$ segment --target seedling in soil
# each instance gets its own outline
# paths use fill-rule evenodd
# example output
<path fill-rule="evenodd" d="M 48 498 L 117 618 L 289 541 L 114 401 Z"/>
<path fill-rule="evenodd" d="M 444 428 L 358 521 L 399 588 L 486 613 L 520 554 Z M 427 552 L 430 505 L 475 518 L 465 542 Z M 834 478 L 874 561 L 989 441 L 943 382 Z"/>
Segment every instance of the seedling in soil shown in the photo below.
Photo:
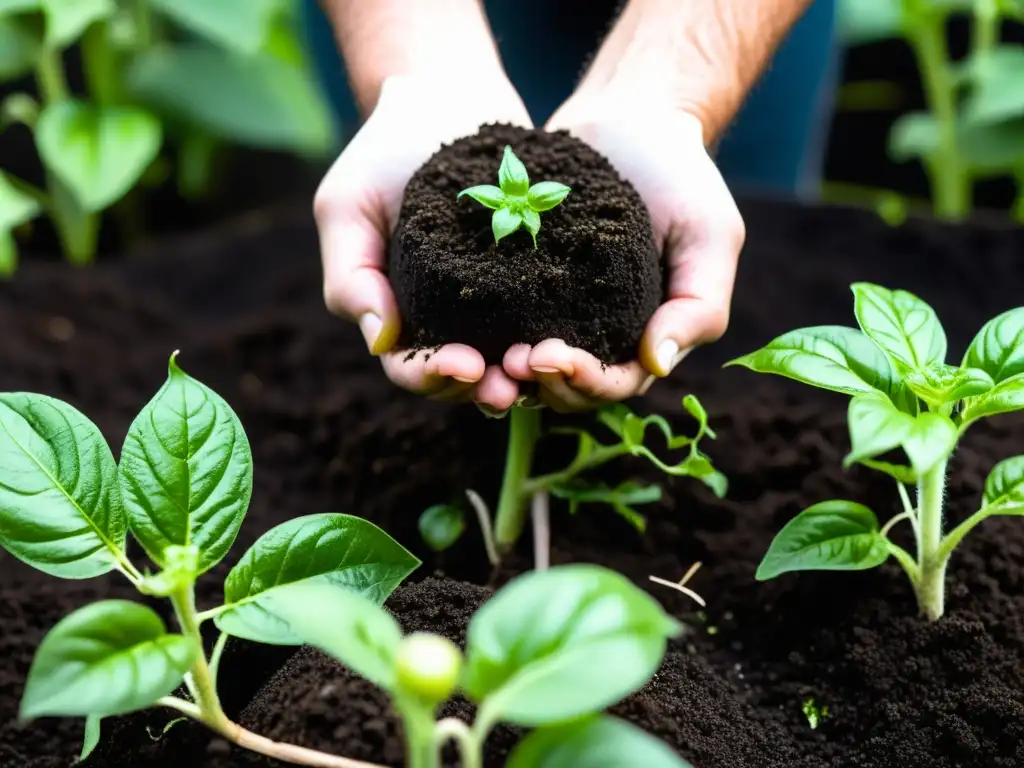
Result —
<path fill-rule="evenodd" d="M 105 600 L 81 608 L 60 621 L 42 641 L 29 672 L 20 710 L 22 720 L 47 716 L 86 717 L 85 758 L 100 741 L 100 719 L 151 707 L 165 707 L 203 724 L 235 744 L 291 763 L 339 768 L 356 768 L 367 765 L 268 740 L 231 722 L 222 709 L 217 689 L 217 670 L 228 636 L 277 645 L 299 645 L 302 641 L 275 609 L 294 586 L 322 582 L 359 596 L 372 606 L 382 602 L 421 563 L 377 526 L 346 514 L 318 514 L 295 518 L 273 528 L 254 543 L 225 578 L 223 604 L 200 612 L 195 603 L 195 581 L 224 558 L 235 540 L 250 501 L 253 477 L 251 450 L 241 424 L 226 400 L 179 369 L 172 355 L 167 382 L 131 424 L 118 465 L 98 428 L 70 404 L 29 392 L 0 394 L 0 546 L 29 565 L 58 578 L 85 579 L 118 570 L 144 595 L 169 599 L 180 631 L 169 632 L 160 616 L 146 605 L 125 600 Z M 155 572 L 141 572 L 125 553 L 129 532 L 158 568 Z M 199 626 L 211 619 L 221 633 L 209 657 L 205 652 Z M 184 682 L 185 694 L 173 695 Z M 309 616 L 323 616 L 322 606 Z"/>
<path fill-rule="evenodd" d="M 726 365 L 741 365 L 757 372 L 775 374 L 852 396 L 847 414 L 852 449 L 843 462 L 846 467 L 859 463 L 895 478 L 903 510 L 881 527 L 873 510 L 850 500 L 831 500 L 811 506 L 787 524 L 777 536 L 757 571 L 758 580 L 767 580 L 787 572 L 806 570 L 861 570 L 876 567 L 894 556 L 912 582 L 921 614 L 933 622 L 943 615 L 945 604 L 945 575 L 951 553 L 973 528 L 992 515 L 1024 515 L 1024 455 L 1004 460 L 993 469 L 986 483 L 981 508 L 949 533 L 943 534 L 943 503 L 948 463 L 965 431 L 981 419 L 1024 409 L 1024 308 L 1010 310 L 989 321 L 975 336 L 959 366 L 947 364 L 947 337 L 934 310 L 914 294 L 866 283 L 852 285 L 859 330 L 840 326 L 809 327 L 782 335 L 763 348 Z M 916 558 L 888 537 L 894 526 L 906 520 L 913 526 L 916 542 Z M 907 463 L 886 461 L 886 454 L 902 448 Z M 912 502 L 906 486 L 917 485 L 917 504 Z"/>
<path fill-rule="evenodd" d="M 496 243 L 523 227 L 531 234 L 535 248 L 541 225 L 540 214 L 554 208 L 566 198 L 571 190 L 568 186 L 554 181 L 542 181 L 531 186 L 527 169 L 510 147 L 506 146 L 498 174 L 500 186 L 488 185 L 474 186 L 461 191 L 457 197 L 469 196 L 494 212 L 492 216 L 492 230 Z"/>
<path fill-rule="evenodd" d="M 567 500 L 572 515 L 584 504 L 605 503 L 642 533 L 647 521 L 635 507 L 661 500 L 661 488 L 627 481 L 613 487 L 585 480 L 583 474 L 619 457 L 628 456 L 644 457 L 667 475 L 696 477 L 721 498 L 727 491 L 727 480 L 700 449 L 702 438 L 715 439 L 716 435 L 708 425 L 707 413 L 694 395 L 683 398 L 683 407 L 698 422 L 695 436 L 676 435 L 668 421 L 660 415 L 641 417 L 623 404 L 608 405 L 597 412 L 597 419 L 615 439 L 604 444 L 584 429 L 569 427 L 551 429 L 551 434 L 574 435 L 577 439 L 576 456 L 563 470 L 530 477 L 536 445 L 542 434 L 541 409 L 519 406 L 511 408 L 508 447 L 503 481 L 497 511 L 493 520 L 486 502 L 471 489 L 467 494 L 481 527 L 489 561 L 497 568 L 503 556 L 518 542 L 524 529 L 528 510 L 532 511 L 536 568 L 545 569 L 549 559 L 549 495 Z M 420 529 L 431 546 L 439 551 L 453 545 L 465 527 L 461 509 L 450 504 L 429 508 L 420 519 Z M 644 443 L 649 426 L 661 434 L 669 451 L 685 450 L 685 455 L 675 463 L 664 462 Z"/>
<path fill-rule="evenodd" d="M 819 726 L 822 720 L 829 716 L 829 710 L 827 706 L 820 706 L 815 699 L 812 697 L 805 700 L 802 705 L 802 711 L 806 718 L 811 729 L 816 730 Z"/>
<path fill-rule="evenodd" d="M 601 712 L 645 685 L 661 666 L 668 639 L 680 636 L 683 627 L 663 611 L 656 601 L 621 575 L 598 566 L 576 564 L 521 575 L 502 588 L 471 618 L 464 653 L 445 637 L 420 632 L 404 636 L 396 620 L 380 606 L 353 591 L 319 583 L 296 587 L 274 599 L 274 609 L 305 642 L 321 649 L 386 692 L 403 721 L 407 751 L 406 768 L 439 768 L 441 748 L 454 741 L 464 768 L 482 768 L 484 741 L 499 722 L 533 729 L 512 751 L 507 768 L 575 768 L 599 764 L 608 768 L 688 768 L 688 764 L 658 740 L 631 725 Z M 437 711 L 457 693 L 477 705 L 472 726 L 457 718 L 437 719 Z"/>

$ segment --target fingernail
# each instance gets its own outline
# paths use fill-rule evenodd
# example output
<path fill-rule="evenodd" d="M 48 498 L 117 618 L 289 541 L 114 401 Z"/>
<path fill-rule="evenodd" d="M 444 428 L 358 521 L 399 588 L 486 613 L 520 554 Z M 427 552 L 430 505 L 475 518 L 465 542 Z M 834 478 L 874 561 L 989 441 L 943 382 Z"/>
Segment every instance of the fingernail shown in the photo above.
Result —
<path fill-rule="evenodd" d="M 381 318 L 373 312 L 367 312 L 360 317 L 358 324 L 368 348 L 371 354 L 375 354 L 374 349 L 376 342 L 380 335 L 383 326 Z"/>
<path fill-rule="evenodd" d="M 676 341 L 670 339 L 666 339 L 659 344 L 656 355 L 657 361 L 665 376 L 669 375 L 672 371 L 691 351 L 692 347 L 680 350 L 679 346 Z"/>
<path fill-rule="evenodd" d="M 500 411 L 494 408 L 489 405 L 477 402 L 476 405 L 478 409 L 485 417 L 495 419 L 504 419 L 508 414 L 508 410 Z"/>
<path fill-rule="evenodd" d="M 544 366 L 531 366 L 531 370 L 537 373 L 548 374 L 552 374 L 561 373 L 560 369 L 552 367 Z"/>
<path fill-rule="evenodd" d="M 458 382 L 465 383 L 475 383 L 478 379 L 464 377 L 460 376 L 454 375 L 451 378 Z"/>

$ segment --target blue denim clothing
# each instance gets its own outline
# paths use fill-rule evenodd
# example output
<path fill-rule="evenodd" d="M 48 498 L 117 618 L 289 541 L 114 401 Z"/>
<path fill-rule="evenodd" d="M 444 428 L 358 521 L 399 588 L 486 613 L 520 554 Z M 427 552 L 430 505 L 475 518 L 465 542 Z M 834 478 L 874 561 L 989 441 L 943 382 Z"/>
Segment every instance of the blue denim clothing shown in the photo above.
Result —
<path fill-rule="evenodd" d="M 839 60 L 835 26 L 836 0 L 816 0 L 788 37 L 719 144 L 716 161 L 734 191 L 813 198 L 820 183 L 830 117 L 838 78 Z M 618 0 L 487 0 L 485 4 L 505 67 L 537 125 L 543 123 L 569 94 L 611 23 Z M 315 0 L 303 0 L 303 24 L 319 78 L 335 109 L 344 136 L 350 137 L 360 121 L 330 27 Z"/>

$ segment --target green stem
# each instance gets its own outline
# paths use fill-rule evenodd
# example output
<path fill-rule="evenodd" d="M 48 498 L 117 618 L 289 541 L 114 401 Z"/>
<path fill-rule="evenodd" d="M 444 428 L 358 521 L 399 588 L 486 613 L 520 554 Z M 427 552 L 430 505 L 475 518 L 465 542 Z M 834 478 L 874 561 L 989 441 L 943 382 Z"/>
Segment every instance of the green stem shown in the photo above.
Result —
<path fill-rule="evenodd" d="M 109 25 L 105 22 L 98 22 L 89 26 L 82 38 L 81 45 L 84 72 L 89 93 L 93 101 L 101 106 L 109 106 L 118 99 L 117 89 L 118 80 L 116 63 L 113 50 L 109 43 Z"/>
<path fill-rule="evenodd" d="M 35 73 L 40 94 L 45 104 L 50 105 L 67 99 L 69 95 L 67 83 L 63 68 L 63 64 L 60 52 L 53 49 L 46 48 L 40 54 L 37 60 Z"/>
<path fill-rule="evenodd" d="M 500 555 L 504 554 L 514 546 L 522 534 L 526 519 L 529 496 L 524 490 L 524 486 L 529 477 L 533 461 L 535 446 L 540 434 L 541 411 L 534 409 L 516 407 L 511 410 L 509 419 L 510 427 L 505 469 L 494 529 L 496 546 Z"/>
<path fill-rule="evenodd" d="M 999 10 L 996 0 L 975 0 L 972 48 L 975 55 L 984 54 L 992 50 L 998 41 L 999 31 Z"/>
<path fill-rule="evenodd" d="M 152 19 L 149 7 L 149 0 L 134 0 L 132 6 L 134 26 L 135 25 L 137 47 L 142 51 L 150 47 L 153 41 L 153 36 Z"/>
<path fill-rule="evenodd" d="M 943 506 L 946 475 L 946 461 L 942 461 L 922 476 L 918 488 L 918 501 L 920 513 L 920 529 L 918 559 L 920 571 L 916 589 L 919 608 L 923 616 L 933 622 L 943 616 L 945 596 L 945 577 L 948 555 L 943 556 Z"/>
<path fill-rule="evenodd" d="M 433 712 L 411 701 L 403 701 L 399 699 L 394 701 L 394 706 L 400 715 L 403 727 L 406 747 L 406 768 L 439 768 L 439 742 Z"/>
<path fill-rule="evenodd" d="M 482 746 L 483 738 L 476 733 L 463 722 L 455 718 L 447 718 L 437 723 L 435 734 L 435 748 L 437 752 L 450 740 L 455 741 L 459 750 L 461 768 L 482 768 L 483 764 Z"/>
<path fill-rule="evenodd" d="M 947 561 L 955 549 L 970 531 L 982 522 L 990 517 L 992 513 L 988 507 L 983 507 L 968 518 L 949 533 L 942 542 L 939 552 L 940 559 Z"/>
<path fill-rule="evenodd" d="M 171 594 L 170 598 L 180 627 L 184 635 L 194 641 L 200 651 L 191 671 L 192 680 L 195 688 L 196 702 L 202 714 L 204 723 L 218 731 L 229 731 L 233 726 L 223 710 L 216 690 L 216 686 L 205 653 L 195 606 L 194 587 L 190 585 Z"/>

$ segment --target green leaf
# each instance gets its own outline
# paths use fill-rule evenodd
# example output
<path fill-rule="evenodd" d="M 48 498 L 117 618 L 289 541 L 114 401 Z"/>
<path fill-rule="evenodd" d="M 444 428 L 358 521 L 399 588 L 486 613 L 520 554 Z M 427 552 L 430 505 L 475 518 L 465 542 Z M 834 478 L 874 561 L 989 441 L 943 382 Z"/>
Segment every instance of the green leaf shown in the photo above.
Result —
<path fill-rule="evenodd" d="M 290 626 L 299 640 L 294 644 L 307 644 L 319 648 L 386 692 L 393 692 L 396 687 L 395 659 L 403 636 L 399 625 L 385 609 L 366 597 L 343 587 L 325 582 L 316 583 L 308 581 L 291 585 L 267 596 L 266 607 Z"/>
<path fill-rule="evenodd" d="M 857 46 L 902 37 L 904 32 L 904 12 L 902 4 L 891 0 L 839 0 L 837 11 L 837 29 L 839 37 L 846 46 Z"/>
<path fill-rule="evenodd" d="M 1003 313 L 987 322 L 973 339 L 963 359 L 963 367 L 980 369 L 986 372 L 996 384 L 1024 372 L 1024 308 L 1016 308 Z"/>
<path fill-rule="evenodd" d="M 916 417 L 911 430 L 904 440 L 903 447 L 917 475 L 922 476 L 934 467 L 938 462 L 949 458 L 953 453 L 959 436 L 957 426 L 945 415 L 934 412 L 923 412 Z"/>
<path fill-rule="evenodd" d="M 478 717 L 487 724 L 502 721 L 524 726 L 553 724 L 600 711 L 641 688 L 660 667 L 668 639 L 680 635 L 682 625 L 665 613 L 655 600 L 618 573 L 597 566 L 577 564 L 519 576 L 503 588 L 474 615 L 467 633 L 467 664 L 463 687 L 480 706 Z"/>
<path fill-rule="evenodd" d="M 418 523 L 419 531 L 423 539 L 434 551 L 439 552 L 446 550 L 455 544 L 465 531 L 465 518 L 462 510 L 454 505 L 442 504 L 430 507 L 421 514 Z"/>
<path fill-rule="evenodd" d="M 83 743 L 79 758 L 79 761 L 84 761 L 89 757 L 98 745 L 101 737 L 101 724 L 102 718 L 95 715 L 88 715 L 85 720 L 85 727 L 83 739 Z"/>
<path fill-rule="evenodd" d="M 1024 116 L 1024 90 L 1019 73 L 1024 70 L 1024 47 L 1017 45 L 1002 45 L 972 58 L 966 68 L 972 87 L 963 107 L 963 119 L 970 124 L 997 124 Z"/>
<path fill-rule="evenodd" d="M 130 529 L 156 564 L 166 566 L 164 552 L 168 547 L 194 545 L 199 549 L 199 575 L 220 561 L 230 549 L 249 505 L 252 489 L 253 466 L 250 446 L 238 417 L 223 398 L 179 369 L 175 354 L 170 357 L 167 381 L 131 424 L 122 450 L 119 478 Z"/>
<path fill-rule="evenodd" d="M 666 744 L 633 725 L 617 718 L 604 715 L 587 718 L 565 725 L 540 728 L 530 733 L 515 747 L 506 764 L 506 768 L 640 768 L 693 768 L 690 764 L 672 751 Z"/>
<path fill-rule="evenodd" d="M 995 385 L 991 376 L 980 368 L 959 368 L 943 363 L 929 363 L 922 371 L 910 371 L 905 378 L 906 385 L 919 397 L 934 408 L 956 403 L 965 398 L 982 394 L 990 390 Z"/>
<path fill-rule="evenodd" d="M 1015 166 L 1019 166 L 1024 157 L 1024 117 L 1011 121 L 984 124 L 961 121 L 958 132 L 958 143 L 959 149 L 968 167 L 977 175 L 1004 175 Z"/>
<path fill-rule="evenodd" d="M 501 208 L 493 212 L 492 219 L 492 231 L 496 242 L 497 242 L 519 229 L 523 222 L 523 216 L 506 208 Z"/>
<path fill-rule="evenodd" d="M 950 456 L 958 438 L 957 427 L 948 417 L 932 412 L 924 412 L 915 417 L 897 410 L 889 400 L 875 395 L 864 395 L 852 399 L 847 413 L 852 447 L 850 452 L 844 460 L 844 466 L 874 458 L 901 446 L 907 454 L 916 475 L 920 476 L 932 468 L 937 462 Z"/>
<path fill-rule="evenodd" d="M 18 265 L 18 249 L 13 234 L 9 231 L 0 230 L 0 279 L 8 279 L 12 277 L 16 274 Z"/>
<path fill-rule="evenodd" d="M 225 607 L 214 620 L 220 630 L 236 637 L 269 644 L 299 645 L 302 639 L 269 606 L 278 592 L 296 583 L 324 583 L 347 588 L 380 605 L 421 562 L 378 527 L 361 518 L 340 514 L 318 514 L 293 519 L 274 527 L 260 538 L 242 557 L 225 580 Z"/>
<path fill-rule="evenodd" d="M 542 181 L 529 188 L 527 195 L 527 203 L 534 212 L 544 212 L 552 209 L 561 203 L 567 197 L 571 190 L 568 186 L 557 182 L 549 181 Z"/>
<path fill-rule="evenodd" d="M 168 634 L 160 617 L 149 607 L 123 600 L 106 600 L 81 608 L 60 621 L 43 639 L 30 669 L 20 710 L 20 717 L 27 719 L 43 716 L 115 716 L 145 708 L 179 686 L 198 653 L 195 643 L 182 635 Z"/>
<path fill-rule="evenodd" d="M 855 298 L 855 314 L 863 332 L 884 350 L 896 366 L 897 372 L 902 374 L 914 370 L 923 370 L 929 363 L 944 362 L 947 350 L 946 335 L 934 310 L 915 295 L 901 290 L 894 291 L 869 283 L 855 283 L 852 287 Z"/>
<path fill-rule="evenodd" d="M 468 196 L 490 209 L 495 210 L 500 208 L 507 203 L 507 198 L 504 192 L 498 187 L 491 185 L 478 185 L 461 191 L 457 196 L 458 200 L 464 196 Z"/>
<path fill-rule="evenodd" d="M 119 200 L 136 184 L 159 151 L 162 140 L 162 128 L 159 120 L 147 111 L 134 107 L 100 107 L 73 99 L 45 106 L 40 115 L 36 129 L 36 139 L 41 158 L 48 169 L 64 182 L 86 212 L 99 211 Z"/>
<path fill-rule="evenodd" d="M 117 471 L 113 456 L 98 428 L 72 406 L 41 394 L 0 394 L 0 464 L 5 474 L 0 489 L 0 544 L 18 559 L 50 575 L 81 580 L 112 571 L 124 557 L 126 524 L 117 482 Z"/>
<path fill-rule="evenodd" d="M 897 162 L 905 162 L 912 159 L 931 158 L 938 152 L 940 141 L 940 129 L 937 121 L 930 113 L 916 112 L 902 115 L 894 123 L 889 135 L 888 152 L 891 159 Z"/>
<path fill-rule="evenodd" d="M 6 175 L 0 172 L 0 231 L 10 231 L 35 218 L 40 213 L 40 205 L 35 199 L 20 191 L 9 179 Z"/>
<path fill-rule="evenodd" d="M 529 208 L 525 208 L 521 212 L 523 223 L 523 227 L 532 235 L 535 248 L 537 243 L 537 236 L 541 227 L 541 220 L 539 214 L 535 211 Z"/>
<path fill-rule="evenodd" d="M 115 0 L 41 0 L 40 6 L 45 10 L 47 23 L 46 36 L 47 45 L 54 48 L 63 48 L 71 45 L 95 22 L 109 17 L 116 11 Z"/>
<path fill-rule="evenodd" d="M 876 515 L 865 506 L 850 501 L 834 500 L 814 505 L 803 511 L 786 525 L 774 539 L 756 574 L 758 581 L 769 580 L 788 572 L 808 570 L 834 570 L 849 571 L 870 569 L 882 564 L 890 556 L 887 542 L 881 534 Z"/>
<path fill-rule="evenodd" d="M 710 428 L 709 424 L 708 415 L 705 408 L 695 395 L 689 394 L 683 398 L 683 407 L 692 417 L 698 421 L 699 428 L 697 440 L 705 435 L 712 439 L 716 439 L 716 433 Z"/>
<path fill-rule="evenodd" d="M 514 153 L 509 145 L 504 148 L 503 157 L 499 169 L 499 185 L 506 195 L 522 197 L 528 195 L 529 185 L 529 177 L 525 166 Z"/>
<path fill-rule="evenodd" d="M 654 485 L 641 485 L 632 481 L 626 481 L 613 488 L 605 484 L 591 485 L 579 479 L 575 479 L 553 486 L 549 491 L 556 497 L 570 502 L 570 514 L 576 514 L 581 504 L 596 503 L 607 504 L 635 528 L 642 533 L 646 530 L 646 519 L 632 507 L 633 505 L 655 503 L 663 497 L 661 487 Z"/>
<path fill-rule="evenodd" d="M 148 0 L 154 7 L 183 28 L 207 39 L 216 44 L 242 55 L 252 55 L 258 53 L 266 39 L 279 4 L 278 0 L 191 0 Z"/>
<path fill-rule="evenodd" d="M 334 146 L 334 129 L 330 113 L 325 101 L 304 69 L 269 55 L 238 57 L 221 50 L 199 46 L 178 46 L 145 51 L 134 58 L 126 75 L 127 88 L 136 98 L 175 120 L 192 123 L 216 136 L 245 146 L 323 155 Z"/>
<path fill-rule="evenodd" d="M 42 45 L 42 26 L 36 18 L 28 17 L 0 16 L 0 81 L 15 80 L 29 73 L 32 69 L 39 55 Z"/>
<path fill-rule="evenodd" d="M 988 392 L 980 396 L 968 398 L 963 401 L 963 409 L 961 413 L 961 424 L 965 426 L 979 419 L 1000 414 L 1024 410 L 1024 374 L 1018 374 L 1001 381 Z"/>
<path fill-rule="evenodd" d="M 865 459 L 858 462 L 867 467 L 888 475 L 897 481 L 906 485 L 914 485 L 918 479 L 917 473 L 909 466 L 895 464 L 888 462 L 880 461 L 869 459 Z"/>
<path fill-rule="evenodd" d="M 1019 509 L 1024 513 L 1024 456 L 1017 456 L 1002 461 L 993 468 L 985 483 L 984 496 L 985 506 L 995 510 L 1004 509 Z"/>

